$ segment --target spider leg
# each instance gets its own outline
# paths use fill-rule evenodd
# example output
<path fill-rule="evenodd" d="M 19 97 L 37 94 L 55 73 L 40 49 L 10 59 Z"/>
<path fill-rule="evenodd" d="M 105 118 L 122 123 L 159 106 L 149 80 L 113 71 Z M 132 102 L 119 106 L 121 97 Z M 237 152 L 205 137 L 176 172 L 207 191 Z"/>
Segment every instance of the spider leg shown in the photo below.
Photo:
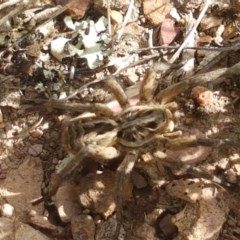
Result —
<path fill-rule="evenodd" d="M 115 183 L 115 195 L 116 207 L 116 211 L 117 225 L 115 233 L 115 239 L 118 239 L 121 227 L 122 216 L 123 192 L 123 186 L 127 176 L 128 178 L 138 158 L 138 155 L 139 151 L 137 150 L 132 150 L 128 152 L 121 163 L 117 169 Z"/>
<path fill-rule="evenodd" d="M 50 101 L 45 103 L 47 107 L 66 110 L 73 112 L 81 112 L 79 113 L 86 112 L 93 112 L 97 115 L 103 115 L 111 117 L 114 115 L 113 111 L 104 104 L 100 103 L 83 103 L 85 104 L 78 103 L 74 103 L 58 101 Z"/>
<path fill-rule="evenodd" d="M 147 102 L 152 100 L 153 96 L 157 86 L 156 81 L 156 71 L 152 68 L 150 68 L 147 72 L 140 86 L 140 90 L 139 94 L 140 96 L 139 98 L 141 102 Z"/>
<path fill-rule="evenodd" d="M 88 150 L 87 152 L 86 148 L 81 148 L 81 150 L 75 155 L 70 155 L 60 166 L 56 167 L 56 171 L 51 178 L 51 181 L 49 185 L 49 195 L 52 196 L 55 194 L 61 184 L 66 178 L 67 177 L 72 174 L 75 169 L 81 164 L 84 158 L 88 155 Z"/>
<path fill-rule="evenodd" d="M 141 82 L 139 94 L 140 96 L 140 101 L 143 102 L 147 102 L 152 100 L 154 96 L 155 91 L 157 87 L 157 80 L 156 82 L 157 73 L 161 73 L 162 76 L 164 72 L 166 72 L 171 66 L 167 63 L 163 62 L 159 62 L 154 64 L 153 65 L 147 72 L 142 82 Z"/>
<path fill-rule="evenodd" d="M 238 147 L 240 146 L 240 142 L 238 140 L 230 139 L 211 139 L 203 137 L 198 137 L 195 135 L 192 135 L 188 136 L 184 136 L 173 139 L 167 138 L 165 138 L 166 143 L 166 147 L 170 149 L 174 149 L 176 150 L 188 147 L 193 147 L 201 145 L 203 146 L 216 147 Z M 159 140 L 160 139 L 163 137 L 159 135 Z M 158 136 L 156 137 L 157 139 L 158 137 Z"/>
<path fill-rule="evenodd" d="M 129 106 L 129 103 L 128 98 L 126 94 L 123 89 L 113 76 L 109 76 L 105 79 L 105 83 L 109 90 L 112 92 L 119 103 L 120 105 L 123 109 Z"/>
<path fill-rule="evenodd" d="M 185 80 L 178 83 L 174 84 L 163 90 L 156 95 L 155 100 L 161 103 L 161 104 L 165 104 L 167 103 L 176 96 L 185 91 L 189 88 L 189 84 L 187 80 Z"/>

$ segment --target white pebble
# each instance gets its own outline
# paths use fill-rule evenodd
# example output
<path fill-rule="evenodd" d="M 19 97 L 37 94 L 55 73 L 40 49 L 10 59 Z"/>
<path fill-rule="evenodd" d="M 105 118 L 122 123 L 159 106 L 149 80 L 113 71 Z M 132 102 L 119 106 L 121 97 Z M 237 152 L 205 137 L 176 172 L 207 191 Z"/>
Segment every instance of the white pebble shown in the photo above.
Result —
<path fill-rule="evenodd" d="M 1 208 L 1 215 L 5 217 L 12 217 L 14 213 L 14 207 L 11 205 L 7 203 L 6 203 L 2 205 Z"/>

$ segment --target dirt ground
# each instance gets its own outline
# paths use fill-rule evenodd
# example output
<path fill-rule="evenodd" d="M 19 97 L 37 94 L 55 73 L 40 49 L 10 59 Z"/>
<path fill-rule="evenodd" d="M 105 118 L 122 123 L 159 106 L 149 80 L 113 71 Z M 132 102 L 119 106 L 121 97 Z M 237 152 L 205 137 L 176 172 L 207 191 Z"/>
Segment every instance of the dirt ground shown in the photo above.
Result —
<path fill-rule="evenodd" d="M 240 239 L 239 185 L 240 173 L 240 110 L 239 85 L 240 67 L 239 27 L 240 1 L 125 0 L 121 1 L 87 0 L 58 1 L 42 0 L 25 2 L 24 1 L 0 1 L 0 79 L 1 83 L 0 98 L 0 239 L 25 239 L 108 240 L 112 239 L 143 240 L 234 240 Z M 120 86 L 123 91 L 115 89 Z"/>

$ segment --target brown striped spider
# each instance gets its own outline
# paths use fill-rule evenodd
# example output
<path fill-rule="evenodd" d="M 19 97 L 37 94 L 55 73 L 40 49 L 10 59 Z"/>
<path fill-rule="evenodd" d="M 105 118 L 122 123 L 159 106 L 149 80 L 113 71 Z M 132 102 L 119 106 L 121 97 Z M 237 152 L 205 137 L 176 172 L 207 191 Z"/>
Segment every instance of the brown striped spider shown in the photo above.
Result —
<path fill-rule="evenodd" d="M 63 121 L 62 136 L 62 146 L 73 156 L 70 163 L 66 165 L 57 172 L 52 179 L 50 190 L 51 194 L 55 193 L 64 178 L 72 173 L 82 162 L 86 158 L 91 158 L 103 165 L 107 165 L 116 159 L 122 159 L 116 170 L 116 178 L 115 183 L 116 195 L 116 212 L 117 218 L 120 222 L 121 216 L 122 198 L 121 193 L 125 179 L 129 176 L 136 163 L 147 153 L 157 158 L 157 152 L 167 148 L 181 148 L 189 146 L 204 145 L 212 144 L 206 139 L 200 139 L 195 136 L 181 136 L 181 131 L 176 131 L 172 111 L 176 108 L 176 104 L 172 103 L 168 103 L 172 98 L 186 89 L 186 82 L 168 88 L 160 93 L 155 95 L 156 81 L 156 71 L 151 68 L 142 82 L 139 91 L 139 104 L 131 106 L 125 93 L 121 87 L 113 77 L 109 77 L 105 79 L 105 83 L 120 104 L 122 111 L 116 113 L 105 105 L 98 103 L 92 104 L 52 103 L 53 107 L 80 112 L 91 112 L 95 114 L 87 116 L 83 114 L 76 118 Z M 119 225 L 116 232 L 119 232 L 120 225 Z"/>

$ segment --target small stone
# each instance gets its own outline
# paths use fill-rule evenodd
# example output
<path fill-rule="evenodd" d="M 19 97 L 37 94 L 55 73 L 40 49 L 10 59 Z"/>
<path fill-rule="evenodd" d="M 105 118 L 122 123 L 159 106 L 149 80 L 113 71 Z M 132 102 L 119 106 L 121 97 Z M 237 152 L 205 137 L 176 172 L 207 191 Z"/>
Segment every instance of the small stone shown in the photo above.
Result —
<path fill-rule="evenodd" d="M 58 158 L 53 158 L 52 163 L 56 165 L 57 163 L 58 165 L 59 159 Z"/>
<path fill-rule="evenodd" d="M 40 153 L 41 155 L 41 153 L 43 149 L 43 145 L 41 144 L 35 144 L 31 146 L 30 145 L 28 152 L 30 155 L 34 156 L 38 156 Z"/>
<path fill-rule="evenodd" d="M 95 225 L 93 220 L 91 216 L 89 215 L 77 215 L 79 216 L 74 216 L 71 220 L 71 229 L 72 235 L 74 240 L 82 239 L 93 240 L 95 239 Z"/>
<path fill-rule="evenodd" d="M 1 208 L 1 215 L 5 217 L 9 217 L 9 218 L 13 216 L 14 212 L 14 207 L 11 205 L 7 203 L 6 203 L 2 205 Z"/>
<path fill-rule="evenodd" d="M 197 86 L 193 88 L 191 92 L 191 96 L 194 101 L 200 105 L 208 105 L 212 104 L 214 99 L 213 92 L 208 89 L 208 88 L 200 86 Z"/>
<path fill-rule="evenodd" d="M 225 172 L 226 176 L 226 180 L 230 183 L 235 184 L 237 183 L 237 179 L 236 172 L 233 171 L 233 169 L 229 169 Z"/>
<path fill-rule="evenodd" d="M 240 164 L 239 163 L 235 163 L 237 164 L 234 164 L 234 168 L 236 172 L 237 176 L 240 176 Z"/>
<path fill-rule="evenodd" d="M 123 21 L 123 17 L 121 13 L 119 11 L 111 10 L 111 15 L 110 13 L 111 19 L 112 21 L 117 24 L 121 24 Z"/>
<path fill-rule="evenodd" d="M 229 157 L 229 159 L 232 163 L 233 162 L 239 162 L 240 158 L 239 154 L 237 153 L 233 154 Z"/>
<path fill-rule="evenodd" d="M 219 168 L 223 170 L 226 170 L 229 166 L 229 160 L 227 158 L 223 158 L 219 160 L 217 166 Z"/>
<path fill-rule="evenodd" d="M 34 129 L 31 131 L 30 132 L 31 137 L 35 138 L 39 138 L 43 135 L 43 131 L 39 129 Z"/>

